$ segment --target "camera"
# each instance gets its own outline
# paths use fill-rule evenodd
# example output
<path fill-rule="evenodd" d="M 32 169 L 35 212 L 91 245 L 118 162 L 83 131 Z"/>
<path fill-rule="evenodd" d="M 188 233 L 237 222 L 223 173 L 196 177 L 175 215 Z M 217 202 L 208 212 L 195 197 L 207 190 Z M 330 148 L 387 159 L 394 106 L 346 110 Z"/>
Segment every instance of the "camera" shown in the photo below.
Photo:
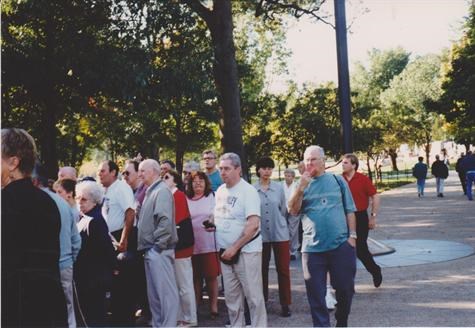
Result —
<path fill-rule="evenodd" d="M 216 228 L 215 224 L 211 222 L 208 220 L 204 221 L 203 221 L 202 225 L 206 228 L 208 229 L 211 228 Z"/>

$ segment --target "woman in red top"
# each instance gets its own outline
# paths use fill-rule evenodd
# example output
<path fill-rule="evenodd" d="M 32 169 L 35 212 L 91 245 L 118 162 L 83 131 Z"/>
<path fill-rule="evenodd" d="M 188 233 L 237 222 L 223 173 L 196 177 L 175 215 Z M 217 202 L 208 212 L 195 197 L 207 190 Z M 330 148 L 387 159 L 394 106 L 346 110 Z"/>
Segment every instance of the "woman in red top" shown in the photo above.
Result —
<path fill-rule="evenodd" d="M 196 302 L 193 281 L 193 272 L 191 258 L 193 254 L 193 245 L 194 241 L 192 224 L 188 207 L 186 197 L 183 191 L 183 184 L 180 176 L 176 171 L 172 170 L 166 173 L 163 178 L 165 183 L 173 194 L 175 206 L 175 223 L 177 226 L 177 231 L 179 240 L 175 250 L 175 271 L 177 284 L 180 300 L 180 307 L 178 311 L 177 326 L 197 326 L 197 317 Z"/>

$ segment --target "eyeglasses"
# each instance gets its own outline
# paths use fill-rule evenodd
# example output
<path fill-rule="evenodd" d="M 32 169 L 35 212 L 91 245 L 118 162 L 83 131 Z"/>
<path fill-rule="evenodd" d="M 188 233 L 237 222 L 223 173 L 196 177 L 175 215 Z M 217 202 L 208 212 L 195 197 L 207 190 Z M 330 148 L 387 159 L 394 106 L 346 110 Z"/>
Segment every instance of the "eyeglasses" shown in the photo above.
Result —
<path fill-rule="evenodd" d="M 127 176 L 131 175 L 130 174 L 130 172 L 126 171 L 122 172 L 122 175 Z"/>
<path fill-rule="evenodd" d="M 184 171 L 182 172 L 186 175 L 190 175 L 191 173 L 192 172 Z"/>

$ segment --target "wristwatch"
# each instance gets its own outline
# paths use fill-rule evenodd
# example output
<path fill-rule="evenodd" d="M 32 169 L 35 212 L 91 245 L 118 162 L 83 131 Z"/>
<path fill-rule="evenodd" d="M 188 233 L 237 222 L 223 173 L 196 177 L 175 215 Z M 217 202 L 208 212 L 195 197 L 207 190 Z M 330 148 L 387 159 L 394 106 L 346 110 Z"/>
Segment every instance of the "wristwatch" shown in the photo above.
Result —
<path fill-rule="evenodd" d="M 357 238 L 357 233 L 354 231 L 350 231 L 349 236 L 351 238 L 352 238 L 356 240 Z"/>

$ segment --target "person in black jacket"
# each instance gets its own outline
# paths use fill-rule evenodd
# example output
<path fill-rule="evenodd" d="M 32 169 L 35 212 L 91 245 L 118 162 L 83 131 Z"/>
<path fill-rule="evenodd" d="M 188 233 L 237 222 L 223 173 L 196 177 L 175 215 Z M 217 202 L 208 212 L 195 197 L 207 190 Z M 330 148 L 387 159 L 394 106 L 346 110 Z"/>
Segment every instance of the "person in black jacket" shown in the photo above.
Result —
<path fill-rule="evenodd" d="M 1 322 L 2 326 L 33 326 L 52 327 L 67 326 L 67 312 L 66 303 L 60 279 L 59 262 L 60 250 L 59 235 L 61 222 L 58 208 L 52 199 L 43 191 L 34 186 L 31 179 L 31 175 L 36 158 L 36 147 L 33 139 L 25 130 L 14 128 L 10 128 L 1 130 L 2 150 L 2 177 L 1 182 L 2 212 L 2 279 L 2 295 Z"/>
<path fill-rule="evenodd" d="M 444 161 L 440 160 L 440 159 L 439 155 L 436 155 L 436 161 L 432 163 L 431 169 L 431 173 L 436 177 L 436 181 L 437 197 L 443 197 L 444 183 L 445 180 L 448 176 L 448 168 Z"/>
<path fill-rule="evenodd" d="M 463 190 L 465 196 L 467 194 L 466 183 L 466 174 L 465 170 L 462 166 L 462 162 L 465 156 L 464 153 L 461 153 L 461 155 L 459 159 L 457 160 L 455 168 L 458 174 Z"/>
<path fill-rule="evenodd" d="M 89 181 L 85 181 L 76 185 L 76 197 L 81 214 L 81 218 L 77 225 L 82 241 L 82 246 L 75 264 L 74 271 L 74 278 L 76 282 L 80 307 L 84 316 L 87 326 L 104 326 L 106 318 L 105 296 L 110 287 L 112 279 L 112 272 L 115 261 L 114 249 L 107 225 L 101 213 L 101 206 L 103 195 L 103 191 L 97 183 Z"/>

